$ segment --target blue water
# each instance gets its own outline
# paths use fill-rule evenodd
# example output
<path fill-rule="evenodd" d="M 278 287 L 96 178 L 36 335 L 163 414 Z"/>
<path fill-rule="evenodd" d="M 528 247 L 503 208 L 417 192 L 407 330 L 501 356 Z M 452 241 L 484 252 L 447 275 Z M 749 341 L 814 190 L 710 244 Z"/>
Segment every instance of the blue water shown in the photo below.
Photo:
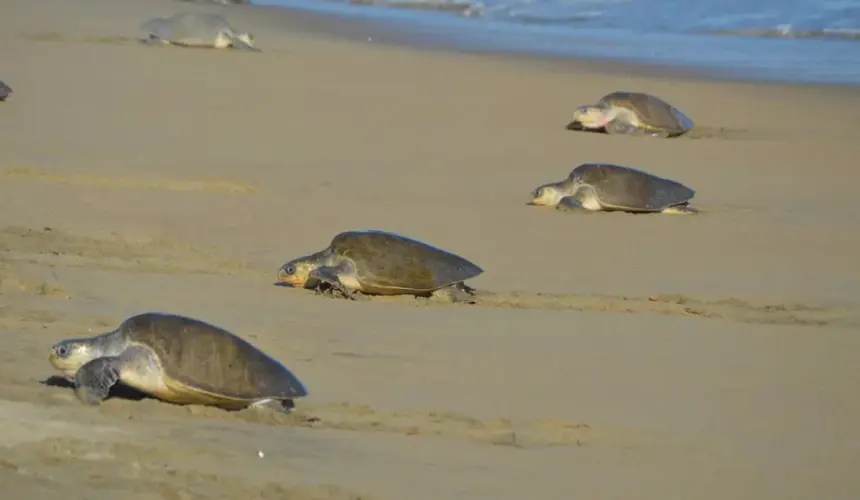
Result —
<path fill-rule="evenodd" d="M 715 76 L 759 80 L 860 85 L 860 0 L 455 0 L 360 0 L 362 5 L 346 0 L 264 0 L 257 2 L 382 22 L 415 40 L 465 50 L 528 53 L 546 56 L 618 60 L 697 69 Z"/>

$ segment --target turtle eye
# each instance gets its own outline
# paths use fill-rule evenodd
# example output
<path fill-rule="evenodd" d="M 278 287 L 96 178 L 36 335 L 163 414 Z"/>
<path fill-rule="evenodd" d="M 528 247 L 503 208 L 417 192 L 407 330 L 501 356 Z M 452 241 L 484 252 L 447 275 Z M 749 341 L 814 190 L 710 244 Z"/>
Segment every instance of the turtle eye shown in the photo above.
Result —
<path fill-rule="evenodd" d="M 56 355 L 62 358 L 66 357 L 69 353 L 69 349 L 67 345 L 63 344 L 58 344 L 60 345 L 55 346 L 55 351 Z"/>
<path fill-rule="evenodd" d="M 295 274 L 296 270 L 294 265 L 289 265 L 287 266 L 286 266 L 284 270 L 285 270 L 286 274 L 291 275 Z"/>

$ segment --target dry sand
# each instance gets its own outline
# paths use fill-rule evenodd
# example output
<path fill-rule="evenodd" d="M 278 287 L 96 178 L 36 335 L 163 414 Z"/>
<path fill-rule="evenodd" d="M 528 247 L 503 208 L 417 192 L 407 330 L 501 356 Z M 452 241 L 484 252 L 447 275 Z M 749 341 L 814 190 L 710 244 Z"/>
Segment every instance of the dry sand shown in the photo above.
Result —
<path fill-rule="evenodd" d="M 860 94 L 857 89 L 743 84 L 648 76 L 620 67 L 605 72 L 594 65 L 420 51 L 318 34 L 309 17 L 268 9 L 224 7 L 233 23 L 256 33 L 262 54 L 140 46 L 137 24 L 149 17 L 204 6 L 155 0 L 4 0 L 0 6 L 0 75 L 15 91 L 0 107 L 0 474 L 4 498 L 125 499 L 637 499 L 853 500 L 860 496 L 860 362 L 859 170 Z M 200 317 L 241 334 L 293 368 L 312 391 L 292 417 L 112 398 L 99 407 L 82 406 L 69 389 L 40 383 L 53 374 L 45 357 L 56 339 L 112 329 L 126 316 L 153 309 Z M 343 301 L 271 285 L 278 267 L 289 258 L 320 249 L 340 230 L 382 228 L 424 239 L 476 261 L 487 271 L 470 284 L 498 295 L 475 306 L 438 306 L 415 299 Z M 629 164 L 680 180 L 696 189 L 701 216 L 571 215 L 524 205 L 528 191 L 588 160 Z M 672 101 L 703 125 L 733 132 L 708 138 L 667 140 L 614 137 L 565 131 L 573 107 L 617 88 L 651 91 Z"/>

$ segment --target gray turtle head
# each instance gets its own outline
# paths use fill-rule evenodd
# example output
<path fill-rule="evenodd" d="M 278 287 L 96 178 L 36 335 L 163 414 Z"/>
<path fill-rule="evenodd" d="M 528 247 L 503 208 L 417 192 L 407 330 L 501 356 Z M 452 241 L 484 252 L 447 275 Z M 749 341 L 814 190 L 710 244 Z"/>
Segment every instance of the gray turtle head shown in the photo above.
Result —
<path fill-rule="evenodd" d="M 531 192 L 528 204 L 539 206 L 556 206 L 560 200 L 565 197 L 576 191 L 578 181 L 569 179 L 559 182 L 541 185 Z"/>
<path fill-rule="evenodd" d="M 574 112 L 572 122 L 566 127 L 569 129 L 578 129 L 597 130 L 603 128 L 615 118 L 615 112 L 614 108 L 600 104 L 595 105 L 587 105 L 579 106 Z"/>
<path fill-rule="evenodd" d="M 62 372 L 68 378 L 73 377 L 79 368 L 91 360 L 101 357 L 105 355 L 103 343 L 98 341 L 98 338 L 73 338 L 63 340 L 52 346 L 49 355 L 49 360 L 53 367 Z"/>

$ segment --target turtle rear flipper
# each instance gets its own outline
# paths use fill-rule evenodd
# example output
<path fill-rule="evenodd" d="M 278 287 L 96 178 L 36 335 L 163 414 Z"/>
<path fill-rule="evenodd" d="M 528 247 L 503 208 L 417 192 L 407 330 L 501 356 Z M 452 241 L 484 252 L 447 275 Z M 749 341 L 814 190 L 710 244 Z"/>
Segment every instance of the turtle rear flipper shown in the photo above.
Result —
<path fill-rule="evenodd" d="M 663 214 L 682 215 L 689 215 L 696 214 L 700 213 L 700 210 L 693 207 L 688 204 L 682 204 L 678 205 L 675 205 L 668 207 L 662 211 Z"/>
<path fill-rule="evenodd" d="M 451 303 L 459 303 L 476 304 L 476 298 L 475 300 L 476 290 L 468 286 L 461 282 L 459 282 L 434 291 L 431 295 L 431 298 L 444 302 Z"/>
<path fill-rule="evenodd" d="M 149 34 L 147 37 L 139 39 L 139 42 L 144 45 L 157 46 L 169 45 L 169 42 L 153 34 Z"/>
<path fill-rule="evenodd" d="M 246 50 L 256 52 L 263 52 L 258 48 L 254 47 L 249 41 L 250 39 L 250 35 L 246 33 L 231 36 L 231 42 L 232 48 Z"/>
<path fill-rule="evenodd" d="M 291 413 L 295 407 L 295 402 L 291 399 L 279 399 L 269 398 L 259 400 L 252 403 L 247 407 L 250 409 L 267 409 L 282 413 Z"/>

